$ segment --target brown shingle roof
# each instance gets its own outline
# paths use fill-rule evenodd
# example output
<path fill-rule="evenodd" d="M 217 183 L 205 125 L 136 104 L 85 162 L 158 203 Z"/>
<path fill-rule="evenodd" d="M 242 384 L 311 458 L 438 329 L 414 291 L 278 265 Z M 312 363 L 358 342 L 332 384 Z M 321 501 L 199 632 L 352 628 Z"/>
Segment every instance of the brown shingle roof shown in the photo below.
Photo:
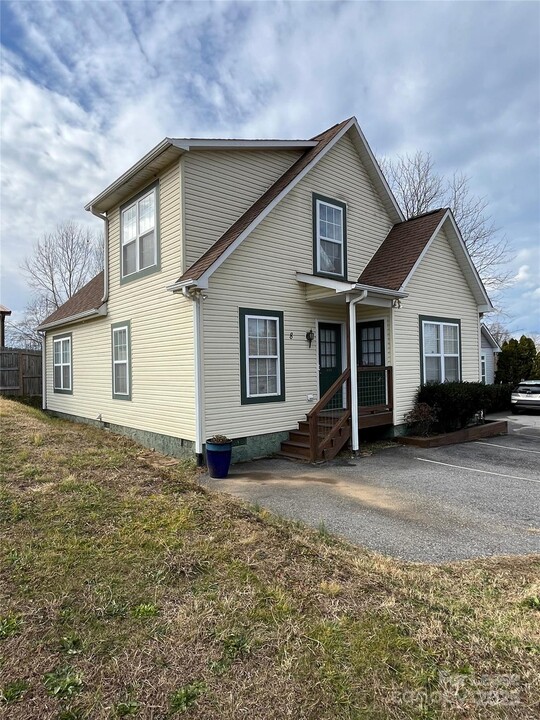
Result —
<path fill-rule="evenodd" d="M 358 279 L 358 283 L 399 291 L 404 282 L 429 241 L 438 225 L 448 209 L 438 209 L 394 225 Z"/>
<path fill-rule="evenodd" d="M 319 141 L 317 145 L 309 149 L 240 217 L 191 267 L 187 269 L 177 282 L 181 282 L 190 279 L 195 280 L 201 277 L 212 265 L 234 242 L 246 229 L 270 204 L 322 151 L 335 136 L 350 122 L 351 117 L 311 139 Z"/>
<path fill-rule="evenodd" d="M 56 310 L 44 320 L 39 327 L 41 328 L 45 325 L 69 318 L 75 315 L 91 310 L 98 309 L 101 305 L 104 292 L 104 273 L 102 271 L 92 279 Z"/>

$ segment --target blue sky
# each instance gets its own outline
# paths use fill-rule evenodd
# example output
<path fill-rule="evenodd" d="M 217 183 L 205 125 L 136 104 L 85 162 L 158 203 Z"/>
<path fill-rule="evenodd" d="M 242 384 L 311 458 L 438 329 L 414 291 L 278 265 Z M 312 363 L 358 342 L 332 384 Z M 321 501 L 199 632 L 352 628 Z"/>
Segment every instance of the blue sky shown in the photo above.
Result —
<path fill-rule="evenodd" d="M 505 321 L 514 333 L 540 334 L 540 4 L 535 2 L 346 2 L 242 2 L 6 2 L 0 2 L 2 17 L 2 72 L 1 197 L 2 303 L 21 313 L 29 297 L 19 266 L 35 240 L 62 220 L 74 219 L 100 229 L 98 222 L 82 210 L 85 203 L 165 136 L 234 137 L 309 137 L 351 115 L 356 115 L 376 155 L 390 156 L 419 149 L 430 152 L 440 173 L 462 171 L 470 176 L 473 193 L 486 196 L 493 219 L 512 245 L 510 270 L 514 280 L 498 299 L 507 314 Z"/>

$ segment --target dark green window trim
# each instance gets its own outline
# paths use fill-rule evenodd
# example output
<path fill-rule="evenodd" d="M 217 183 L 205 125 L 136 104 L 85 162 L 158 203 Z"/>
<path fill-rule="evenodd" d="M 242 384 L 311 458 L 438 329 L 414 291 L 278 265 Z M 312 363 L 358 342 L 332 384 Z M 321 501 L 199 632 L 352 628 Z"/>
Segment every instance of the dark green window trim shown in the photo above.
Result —
<path fill-rule="evenodd" d="M 111 382 L 112 398 L 114 399 L 126 401 L 131 401 L 132 397 L 132 370 L 131 347 L 131 322 L 129 321 L 118 322 L 111 324 Z M 128 394 L 119 394 L 115 393 L 114 378 L 114 331 L 121 328 L 127 328 L 127 357 L 128 371 L 127 375 L 128 383 Z"/>
<path fill-rule="evenodd" d="M 120 285 L 125 284 L 161 271 L 160 234 L 160 186 L 159 179 L 146 187 L 119 207 L 120 216 Z M 123 233 L 123 212 L 142 197 L 155 189 L 155 209 L 156 215 L 155 222 L 156 244 L 156 264 L 133 273 L 127 276 L 123 276 L 123 247 L 122 243 Z"/>
<path fill-rule="evenodd" d="M 435 316 L 429 316 L 419 315 L 419 322 L 420 358 L 420 369 L 421 385 L 425 385 L 424 372 L 424 356 L 423 333 L 423 322 L 428 322 L 448 324 L 453 324 L 458 326 L 459 361 L 459 380 L 462 381 L 462 350 L 461 327 L 461 320 L 456 318 L 451 318 Z"/>
<path fill-rule="evenodd" d="M 256 404 L 274 402 L 281 402 L 285 400 L 285 373 L 284 350 L 284 315 L 282 311 L 274 311 L 246 308 L 239 308 L 240 348 L 240 367 L 241 389 L 241 404 Z M 279 330 L 278 334 L 279 344 L 280 391 L 279 395 L 260 396 L 248 397 L 247 383 L 248 379 L 247 368 L 246 339 L 246 316 L 254 316 L 267 317 L 278 319 Z"/>
<path fill-rule="evenodd" d="M 73 341 L 71 332 L 61 334 L 52 336 L 52 358 L 53 374 L 52 378 L 53 390 L 54 394 L 60 394 L 73 395 Z M 54 351 L 54 344 L 56 340 L 61 340 L 69 337 L 70 341 L 70 389 L 55 388 L 55 374 Z"/>
<path fill-rule="evenodd" d="M 313 239 L 313 274 L 319 276 L 334 279 L 341 279 L 346 280 L 347 276 L 347 207 L 345 203 L 313 192 L 312 197 L 312 217 Z M 317 200 L 342 209 L 343 217 L 343 270 L 342 274 L 327 273 L 318 270 L 318 235 L 317 212 Z"/>

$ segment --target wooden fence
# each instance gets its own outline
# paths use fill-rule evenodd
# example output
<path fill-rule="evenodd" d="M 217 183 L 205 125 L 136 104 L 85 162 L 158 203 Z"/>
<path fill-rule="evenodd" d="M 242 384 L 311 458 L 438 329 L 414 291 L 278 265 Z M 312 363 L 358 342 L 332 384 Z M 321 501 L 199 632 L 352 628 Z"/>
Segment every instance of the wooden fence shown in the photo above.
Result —
<path fill-rule="evenodd" d="M 0 394 L 14 396 L 42 396 L 42 355 L 40 351 L 11 348 L 0 348 Z"/>

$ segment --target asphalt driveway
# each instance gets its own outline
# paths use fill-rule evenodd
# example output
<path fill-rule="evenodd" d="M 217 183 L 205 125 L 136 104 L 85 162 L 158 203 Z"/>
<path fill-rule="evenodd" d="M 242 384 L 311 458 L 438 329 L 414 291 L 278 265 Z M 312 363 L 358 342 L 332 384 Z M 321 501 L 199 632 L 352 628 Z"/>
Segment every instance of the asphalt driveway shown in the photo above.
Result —
<path fill-rule="evenodd" d="M 414 561 L 439 562 L 496 555 L 540 553 L 540 415 L 509 416 L 509 435 L 481 441 L 433 449 L 398 446 L 382 450 L 371 456 L 314 466 L 281 459 L 272 459 L 234 465 L 227 480 L 214 480 L 206 476 L 201 480 L 207 487 L 229 493 L 288 518 L 302 521 L 316 528 L 324 528 L 357 544 L 388 555 Z"/>

